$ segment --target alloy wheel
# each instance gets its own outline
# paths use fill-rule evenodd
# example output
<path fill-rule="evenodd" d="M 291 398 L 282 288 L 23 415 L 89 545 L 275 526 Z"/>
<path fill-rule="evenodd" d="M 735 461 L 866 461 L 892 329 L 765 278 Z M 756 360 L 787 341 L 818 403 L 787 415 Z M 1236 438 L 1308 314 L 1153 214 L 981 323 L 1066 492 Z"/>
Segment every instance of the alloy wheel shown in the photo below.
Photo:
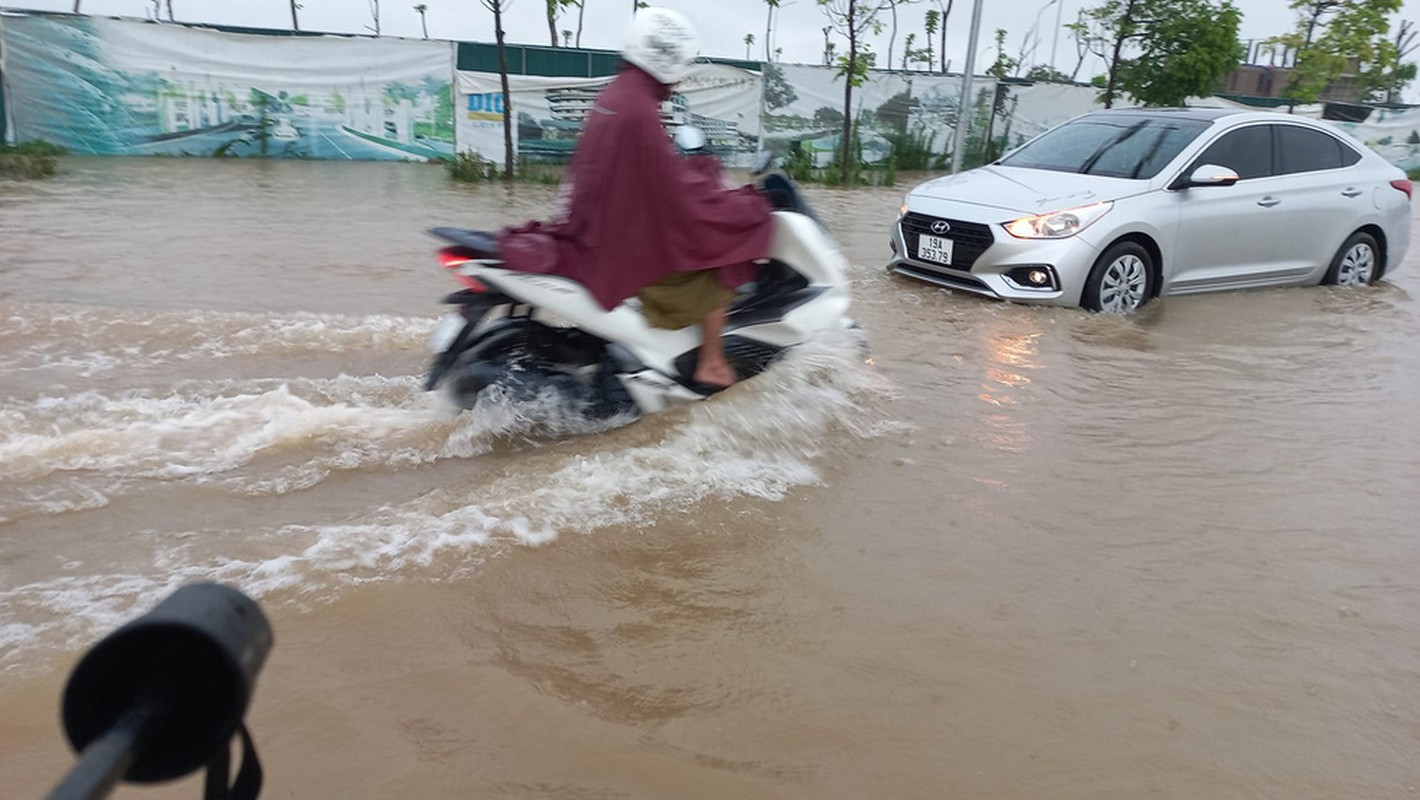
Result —
<path fill-rule="evenodd" d="M 1366 242 L 1358 242 L 1349 249 L 1342 258 L 1337 268 L 1335 280 L 1335 284 L 1339 286 L 1357 286 L 1369 284 L 1373 278 L 1375 267 L 1375 252 Z"/>
<path fill-rule="evenodd" d="M 1144 303 L 1147 284 L 1147 267 L 1139 257 L 1131 253 L 1123 255 L 1111 262 L 1100 277 L 1099 305 L 1101 311 L 1123 314 L 1135 311 Z"/>

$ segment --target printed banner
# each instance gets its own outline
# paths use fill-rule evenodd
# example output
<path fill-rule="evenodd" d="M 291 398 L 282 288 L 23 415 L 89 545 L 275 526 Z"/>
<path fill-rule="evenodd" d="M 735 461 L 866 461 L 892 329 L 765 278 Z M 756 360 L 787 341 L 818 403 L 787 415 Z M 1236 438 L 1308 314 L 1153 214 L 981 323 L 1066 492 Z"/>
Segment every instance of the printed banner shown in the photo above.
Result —
<path fill-rule="evenodd" d="M 1101 108 L 1098 98 L 1100 90 L 1094 87 L 1063 84 L 1036 83 L 1032 84 L 1002 84 L 1006 107 L 996 123 L 997 129 L 1006 131 L 1007 140 L 1003 149 L 1010 150 L 1060 124 L 1078 116 Z"/>
<path fill-rule="evenodd" d="M 7 98 L 16 140 L 42 139 L 82 154 L 245 156 L 380 160 L 425 160 L 451 155 L 454 150 L 451 100 L 452 44 L 377 38 L 265 36 L 91 17 L 22 16 L 6 18 L 3 28 L 8 77 Z"/>
<path fill-rule="evenodd" d="M 910 72 L 872 72 L 864 85 L 853 89 L 851 103 L 858 130 L 859 159 L 865 164 L 879 164 L 894 156 L 898 168 L 939 170 L 948 167 L 952 153 L 962 91 L 962 76 Z M 814 166 L 825 167 L 839 150 L 844 118 L 844 80 L 832 67 L 766 64 L 764 76 L 764 139 L 778 151 L 804 154 Z M 965 146 L 966 164 L 980 163 L 1015 147 L 1052 126 L 1097 107 L 1096 89 L 1071 85 L 997 83 L 993 78 L 977 77 L 973 80 L 968 132 Z"/>
<path fill-rule="evenodd" d="M 760 75 L 754 72 L 718 64 L 700 64 L 681 82 L 663 108 L 663 118 L 670 130 L 689 124 L 703 129 L 715 154 L 730 166 L 747 166 L 759 148 Z M 531 162 L 562 163 L 569 159 L 589 108 L 612 78 L 569 78 L 509 75 L 509 85 L 515 129 L 514 146 L 517 157 Z M 457 140 L 460 151 L 471 152 L 500 164 L 504 155 L 503 120 L 503 94 L 497 73 L 458 72 Z"/>
<path fill-rule="evenodd" d="M 852 112 L 858 126 L 859 158 L 864 164 L 884 163 L 895 150 L 904 152 L 913 149 L 937 158 L 950 151 L 961 91 L 961 77 L 920 73 L 872 73 L 867 83 L 852 90 Z M 831 67 L 766 64 L 764 78 L 764 136 L 767 145 L 779 152 L 804 154 L 814 166 L 823 167 L 832 161 L 839 147 L 844 121 L 845 82 Z M 907 168 L 928 168 L 925 163 Z"/>
<path fill-rule="evenodd" d="M 1391 163 L 1407 171 L 1420 168 L 1420 109 L 1393 110 L 1385 109 L 1373 109 L 1363 122 L 1329 121 L 1334 125 L 1360 140 Z"/>

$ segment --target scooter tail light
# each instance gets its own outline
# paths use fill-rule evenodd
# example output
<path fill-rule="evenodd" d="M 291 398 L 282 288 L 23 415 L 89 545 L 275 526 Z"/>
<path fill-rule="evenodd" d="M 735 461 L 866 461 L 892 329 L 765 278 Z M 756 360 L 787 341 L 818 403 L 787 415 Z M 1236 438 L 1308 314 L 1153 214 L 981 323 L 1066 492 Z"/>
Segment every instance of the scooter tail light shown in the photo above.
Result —
<path fill-rule="evenodd" d="M 438 251 L 437 257 L 442 267 L 451 270 L 456 270 L 460 267 L 475 260 L 461 249 L 456 247 L 451 247 Z M 476 278 L 457 272 L 453 272 L 453 276 L 470 291 L 479 293 L 487 291 L 487 286 Z"/>
<path fill-rule="evenodd" d="M 451 247 L 438 250 L 437 257 L 439 262 L 445 269 L 454 269 L 474 259 L 465 253 L 462 249 L 455 247 Z"/>
<path fill-rule="evenodd" d="M 1390 185 L 1394 188 L 1404 193 L 1408 200 L 1412 198 L 1413 190 L 1412 180 L 1404 179 L 1391 180 Z"/>

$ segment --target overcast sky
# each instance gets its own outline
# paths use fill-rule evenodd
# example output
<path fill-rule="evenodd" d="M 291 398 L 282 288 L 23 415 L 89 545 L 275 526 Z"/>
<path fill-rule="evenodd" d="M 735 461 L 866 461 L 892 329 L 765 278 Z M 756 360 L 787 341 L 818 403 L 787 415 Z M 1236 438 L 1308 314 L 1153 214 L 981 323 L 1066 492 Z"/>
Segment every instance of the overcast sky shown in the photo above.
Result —
<path fill-rule="evenodd" d="M 1029 49 L 1025 64 L 1051 63 L 1066 74 L 1074 70 L 1076 58 L 1073 42 L 1056 24 L 1071 22 L 1081 8 L 1098 5 L 1099 0 L 984 0 L 977 73 L 994 58 L 994 30 L 1007 29 L 1006 51 L 1014 57 Z M 660 0 L 655 3 L 683 12 L 700 31 L 704 55 L 745 58 L 745 34 L 756 36 L 749 55 L 762 60 L 768 8 L 763 0 Z M 291 28 L 289 0 L 170 0 L 177 21 L 275 28 Z M 783 0 L 775 21 L 772 46 L 782 49 L 781 61 L 819 64 L 825 46 L 822 28 L 829 24 L 816 0 Z M 493 41 L 492 15 L 479 0 L 424 0 L 429 38 L 471 41 Z M 301 0 L 300 21 L 302 29 L 344 33 L 370 32 L 373 26 L 372 0 Z M 587 0 L 580 44 L 585 47 L 616 49 L 631 14 L 632 0 Z M 1262 39 L 1293 28 L 1295 17 L 1286 0 L 1233 0 L 1244 15 L 1240 33 L 1243 40 Z M 544 0 L 511 0 L 505 25 L 510 43 L 549 44 Z M 380 0 L 380 30 L 383 35 L 421 38 L 420 17 L 410 0 Z M 947 52 L 952 72 L 964 67 L 973 0 L 955 0 L 947 28 Z M 947 0 L 922 0 L 900 7 L 893 51 L 894 67 L 900 64 L 906 34 L 916 32 L 918 47 L 924 43 L 923 22 L 926 9 L 946 5 Z M 85 14 L 144 18 L 153 14 L 153 0 L 80 0 Z M 0 7 L 71 12 L 74 0 L 0 0 Z M 873 42 L 881 63 L 886 60 L 892 18 L 885 16 L 886 30 Z M 1420 0 L 1407 0 L 1399 17 L 1420 23 Z M 575 13 L 558 21 L 558 29 L 577 30 Z M 1087 62 L 1079 75 L 1082 80 L 1101 70 L 1100 64 Z M 847 47 L 840 39 L 840 53 Z"/>

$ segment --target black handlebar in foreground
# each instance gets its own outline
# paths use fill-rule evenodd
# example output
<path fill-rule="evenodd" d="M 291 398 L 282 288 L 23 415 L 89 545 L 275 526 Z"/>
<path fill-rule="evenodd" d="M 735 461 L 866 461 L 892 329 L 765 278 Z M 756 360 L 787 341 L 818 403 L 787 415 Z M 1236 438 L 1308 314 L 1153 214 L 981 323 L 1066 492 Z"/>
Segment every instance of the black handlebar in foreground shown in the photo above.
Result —
<path fill-rule="evenodd" d="M 183 585 L 146 614 L 110 633 L 81 658 L 70 677 L 63 696 L 62 717 L 66 735 L 80 759 L 47 800 L 95 800 L 106 797 L 118 780 L 156 782 L 179 778 L 207 765 L 206 797 L 210 800 L 231 797 L 255 798 L 260 788 L 262 772 L 242 720 L 252 697 L 257 676 L 274 642 L 271 627 L 257 604 L 237 589 L 213 583 Z M 240 732 L 245 749 L 235 785 L 227 787 L 230 742 Z"/>

